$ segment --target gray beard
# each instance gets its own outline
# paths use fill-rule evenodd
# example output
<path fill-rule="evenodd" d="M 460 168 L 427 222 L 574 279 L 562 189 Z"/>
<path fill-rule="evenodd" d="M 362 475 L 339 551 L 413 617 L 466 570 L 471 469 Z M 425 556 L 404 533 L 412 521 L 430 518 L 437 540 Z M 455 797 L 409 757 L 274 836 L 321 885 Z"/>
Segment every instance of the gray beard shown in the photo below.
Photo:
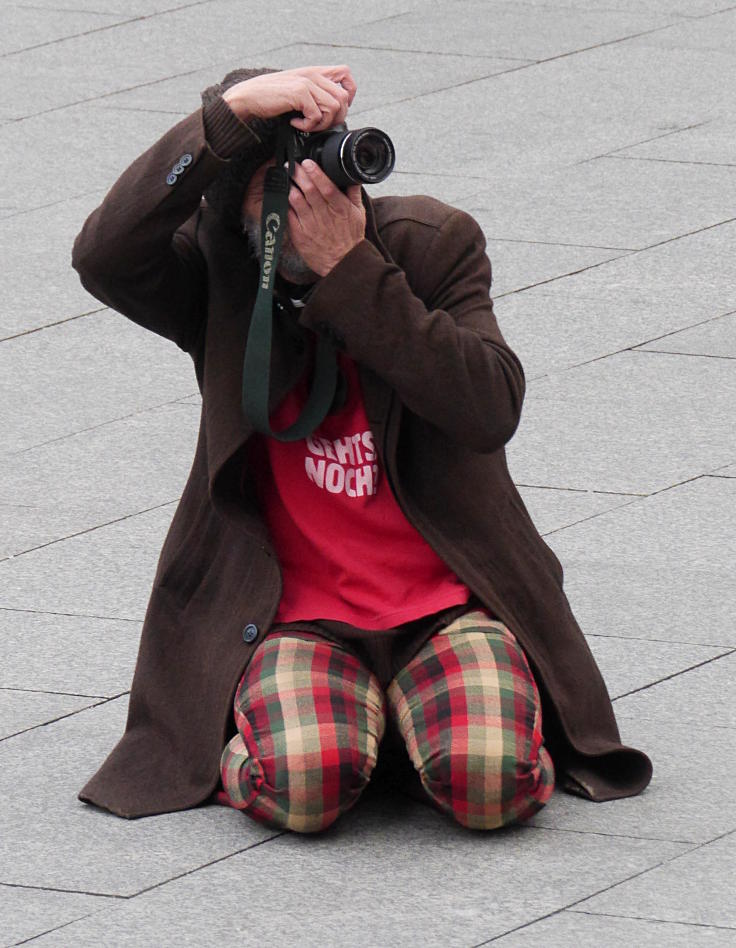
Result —
<path fill-rule="evenodd" d="M 290 245 L 285 243 L 288 238 L 288 231 L 279 253 L 278 271 L 287 281 L 298 284 L 314 282 L 319 279 L 318 275 L 312 271 L 300 255 Z M 254 218 L 243 216 L 242 221 L 243 231 L 247 236 L 254 255 L 259 262 L 261 258 L 261 228 L 260 221 Z"/>

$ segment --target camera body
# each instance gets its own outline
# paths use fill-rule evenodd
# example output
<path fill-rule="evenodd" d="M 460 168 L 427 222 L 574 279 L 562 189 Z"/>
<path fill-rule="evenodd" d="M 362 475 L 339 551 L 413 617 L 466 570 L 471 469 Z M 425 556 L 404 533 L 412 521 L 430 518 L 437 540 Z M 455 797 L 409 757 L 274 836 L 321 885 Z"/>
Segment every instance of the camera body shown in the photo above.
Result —
<path fill-rule="evenodd" d="M 384 180 L 393 170 L 395 163 L 395 150 L 390 138 L 384 131 L 371 127 L 349 130 L 343 122 L 323 132 L 305 133 L 294 129 L 294 156 L 296 161 L 300 162 L 307 158 L 312 159 L 341 190 L 353 184 L 373 184 Z"/>

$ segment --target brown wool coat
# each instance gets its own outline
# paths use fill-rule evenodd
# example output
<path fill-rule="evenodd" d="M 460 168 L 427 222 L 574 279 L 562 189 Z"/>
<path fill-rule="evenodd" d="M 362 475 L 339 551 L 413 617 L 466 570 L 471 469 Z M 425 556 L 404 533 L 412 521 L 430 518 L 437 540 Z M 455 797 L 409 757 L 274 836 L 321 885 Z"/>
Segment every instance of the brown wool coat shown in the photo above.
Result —
<path fill-rule="evenodd" d="M 510 477 L 503 448 L 518 427 L 525 389 L 522 367 L 499 330 L 489 298 L 490 267 L 481 230 L 468 215 L 427 197 L 365 199 L 368 215 L 367 237 L 319 283 L 304 310 L 279 321 L 274 355 L 272 401 L 275 405 L 302 372 L 304 339 L 311 331 L 326 332 L 359 364 L 367 412 L 386 474 L 406 516 L 485 605 L 513 630 L 529 658 L 542 695 L 545 739 L 556 764 L 558 786 L 596 801 L 637 794 L 649 784 L 652 763 L 643 752 L 622 745 L 605 684 L 565 596 L 561 563 L 538 533 Z M 272 622 L 281 590 L 280 570 L 250 486 L 243 448 L 252 430 L 240 407 L 244 343 L 258 275 L 242 235 L 226 228 L 201 196 L 234 153 L 253 144 L 252 132 L 218 99 L 179 122 L 126 170 L 85 223 L 74 244 L 72 263 L 91 294 L 141 325 L 168 338 L 191 355 L 203 400 L 198 442 L 189 477 L 162 549 L 143 626 L 125 733 L 79 797 L 128 818 L 190 808 L 206 800 L 218 785 L 220 755 L 230 726 L 235 688 L 250 657 Z M 250 622 L 258 627 L 258 639 L 247 645 L 241 632 Z"/>

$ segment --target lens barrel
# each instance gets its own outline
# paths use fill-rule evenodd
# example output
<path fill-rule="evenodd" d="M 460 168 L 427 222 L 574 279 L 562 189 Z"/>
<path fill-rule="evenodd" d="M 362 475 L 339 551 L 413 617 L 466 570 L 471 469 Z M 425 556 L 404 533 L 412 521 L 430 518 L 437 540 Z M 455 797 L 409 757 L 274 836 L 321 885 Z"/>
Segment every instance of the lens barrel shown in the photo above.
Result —
<path fill-rule="evenodd" d="M 343 188 L 353 184 L 373 184 L 384 180 L 393 170 L 395 163 L 395 150 L 392 142 L 387 133 L 372 127 L 347 131 L 335 131 L 326 133 L 319 149 L 319 156 L 313 155 L 329 178 L 339 187 Z"/>

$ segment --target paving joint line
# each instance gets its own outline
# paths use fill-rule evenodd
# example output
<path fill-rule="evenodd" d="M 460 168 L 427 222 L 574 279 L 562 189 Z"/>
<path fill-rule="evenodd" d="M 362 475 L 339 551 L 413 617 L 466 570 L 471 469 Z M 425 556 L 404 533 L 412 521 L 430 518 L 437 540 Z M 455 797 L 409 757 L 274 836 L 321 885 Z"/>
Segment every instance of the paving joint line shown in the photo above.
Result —
<path fill-rule="evenodd" d="M 599 158 L 612 157 L 622 151 L 655 141 L 709 124 L 714 120 L 711 119 L 703 121 L 665 131 L 660 134 L 651 136 L 645 139 L 626 144 L 610 151 L 586 158 L 574 163 L 575 166 L 598 160 Z"/>
<path fill-rule="evenodd" d="M 128 622 L 142 624 L 144 620 L 141 618 L 135 618 L 116 616 L 111 616 L 83 613 L 71 613 L 40 609 L 33 609 L 0 605 L 0 612 L 10 612 L 25 613 L 37 615 L 50 615 L 74 618 L 88 618 L 99 619 L 107 621 L 115 621 Z"/>
<path fill-rule="evenodd" d="M 13 220 L 21 216 L 29 215 L 38 211 L 43 210 L 63 204 L 67 204 L 81 198 L 96 194 L 103 195 L 107 192 L 105 188 L 96 188 L 90 190 L 67 196 L 45 204 L 28 207 L 24 207 L 11 214 L 7 214 L 0 218 L 0 222 L 8 220 Z"/>
<path fill-rule="evenodd" d="M 17 4 L 19 9 L 37 10 L 49 12 L 72 13 L 90 14 L 104 16 L 124 16 L 127 15 L 119 11 L 102 11 L 52 6 L 48 6 L 29 4 Z"/>
<path fill-rule="evenodd" d="M 563 487 L 547 485 L 526 484 L 519 482 L 515 482 L 516 487 L 521 487 L 548 490 L 557 490 L 588 494 L 600 494 L 610 496 L 617 496 L 648 497 L 646 493 L 642 494 L 634 492 L 614 491 L 609 491 L 592 489 Z"/>
<path fill-rule="evenodd" d="M 10 686 L 0 685 L 0 691 L 7 691 L 36 694 L 44 694 L 88 698 L 105 699 L 110 696 L 91 694 L 85 694 L 51 690 L 45 689 L 35 689 Z"/>
<path fill-rule="evenodd" d="M 33 113 L 6 119 L 5 124 L 13 124 L 39 117 L 54 112 L 61 111 L 96 102 L 106 98 L 134 91 L 189 76 L 202 71 L 203 67 L 174 74 L 158 79 L 150 80 L 79 100 L 55 106 Z M 207 3 L 213 0 L 206 0 Z"/>
<path fill-rule="evenodd" d="M 597 511 L 587 516 L 573 522 L 543 533 L 540 536 L 547 537 L 561 532 L 600 516 L 620 510 L 625 507 L 639 502 L 640 500 L 645 499 L 651 495 L 642 495 L 640 496 L 635 496 L 632 500 L 619 504 L 612 508 L 606 508 L 605 510 Z"/>
<path fill-rule="evenodd" d="M 606 265 L 636 254 L 647 248 L 643 248 L 624 252 L 617 256 L 611 257 L 605 260 L 590 264 L 572 271 L 549 278 L 497 295 L 494 299 L 499 299 L 527 291 L 531 289 L 586 272 L 595 268 Z"/>
<path fill-rule="evenodd" d="M 727 316 L 736 314 L 736 310 L 730 310 L 725 313 L 716 314 L 715 316 L 707 317 L 695 323 L 680 327 L 674 330 L 661 334 L 643 342 L 639 343 L 632 347 L 632 350 L 641 346 L 650 344 L 691 329 L 706 325 L 716 320 L 725 318 Z"/>
<path fill-rule="evenodd" d="M 683 925 L 713 929 L 731 931 L 736 931 L 736 926 L 726 926 L 713 923 L 706 923 L 690 922 L 677 919 L 662 919 L 649 916 L 642 916 L 621 914 L 610 912 L 596 912 L 586 911 L 579 909 L 570 909 L 571 913 L 576 914 L 584 914 L 593 917 L 606 917 L 630 919 L 634 919 L 657 924 L 661 923 Z"/>
<path fill-rule="evenodd" d="M 158 888 L 162 887 L 190 875 L 246 852 L 255 849 L 272 841 L 288 834 L 290 830 L 284 830 L 275 833 L 262 840 L 257 841 L 243 848 L 181 873 L 170 878 L 154 884 L 126 898 L 134 898 Z"/>
<path fill-rule="evenodd" d="M 612 160 L 637 161 L 645 161 L 659 163 L 669 163 L 690 165 L 703 166 L 710 166 L 732 168 L 736 168 L 736 162 L 729 163 L 725 162 L 693 161 L 694 160 L 660 158 L 611 154 L 603 157 Z"/>
<path fill-rule="evenodd" d="M 50 886 L 16 883 L 0 881 L 0 887 L 57 892 L 65 894 L 75 894 L 86 895 L 99 898 L 107 898 L 123 900 L 129 897 L 116 894 L 108 894 L 83 890 Z"/>
<path fill-rule="evenodd" d="M 736 648 L 733 648 L 728 651 L 716 656 L 704 660 L 686 668 L 682 669 L 655 681 L 612 698 L 612 702 L 645 691 L 662 683 L 673 679 L 696 669 L 712 663 L 736 653 Z"/>
<path fill-rule="evenodd" d="M 562 241 L 549 241 L 526 239 L 519 239 L 499 237 L 495 237 L 486 233 L 485 236 L 488 241 L 504 242 L 551 246 L 558 246 L 583 249 L 598 249 L 614 251 L 636 252 L 636 248 L 614 247 L 590 244 L 581 244 Z M 423 171 L 419 173 L 425 174 Z M 476 214 L 478 209 L 475 209 Z"/>
<path fill-rule="evenodd" d="M 64 714 L 58 716 L 47 721 L 41 722 L 8 735 L 0 737 L 0 743 L 20 736 L 30 732 L 84 712 L 94 708 L 100 707 L 105 704 L 115 700 L 130 693 L 128 690 L 116 695 Z"/>
<path fill-rule="evenodd" d="M 552 917 L 570 909 L 574 906 L 603 893 L 661 867 L 674 859 L 692 852 L 700 846 L 695 846 L 685 852 L 672 857 L 666 857 L 659 862 L 618 881 L 586 895 L 536 918 L 516 926 L 498 935 L 472 946 L 472 948 L 481 948 L 508 935 L 527 928 L 536 923 Z"/>
<path fill-rule="evenodd" d="M 111 419 L 47 440 L 10 453 L 8 457 L 16 457 L 28 452 L 56 443 L 99 428 L 135 417 L 139 415 L 148 413 L 178 402 L 183 399 L 202 394 L 197 391 L 160 403 L 133 411 L 126 415 Z"/>
<path fill-rule="evenodd" d="M 736 222 L 736 217 L 734 217 L 688 232 L 645 246 L 606 260 L 595 263 L 571 272 L 552 277 L 506 293 L 500 294 L 494 298 L 498 299 L 527 291 L 536 287 L 561 280 L 596 268 L 601 267 L 633 255 L 645 253 L 651 250 L 679 240 L 685 239 L 715 228 Z M 622 349 L 617 351 L 626 351 Z"/>
<path fill-rule="evenodd" d="M 102 312 L 109 307 L 101 307 L 76 315 L 72 316 L 47 324 L 27 330 L 21 332 L 7 337 L 0 338 L 0 343 L 6 342 L 32 334 L 79 319 Z"/>
<path fill-rule="evenodd" d="M 724 356 L 711 353 L 698 353 L 674 351 L 670 350 L 652 349 L 643 349 L 638 346 L 632 347 L 630 351 L 639 353 L 664 354 L 670 354 L 693 358 L 703 358 L 727 360 L 736 360 L 736 356 Z"/>
<path fill-rule="evenodd" d="M 160 509 L 178 502 L 181 498 L 176 499 L 139 510 L 115 519 L 80 530 L 71 534 L 56 538 L 34 547 L 0 558 L 0 564 L 27 554 L 67 540 L 72 538 L 90 533 L 113 524 L 119 523 L 126 520 L 154 510 Z"/>
<path fill-rule="evenodd" d="M 734 647 L 733 644 L 706 642 L 694 642 L 690 640 L 670 639 L 672 638 L 660 639 L 655 637 L 638 635 L 630 636 L 611 634 L 613 633 L 589 632 L 584 633 L 586 638 L 594 638 L 615 639 L 627 642 L 648 642 L 660 644 L 682 645 L 699 648 L 720 649 L 719 657 L 732 651 Z"/>
<path fill-rule="evenodd" d="M 609 838 L 617 838 L 641 840 L 655 842 L 670 842 L 685 845 L 694 846 L 699 844 L 699 840 L 690 840 L 674 839 L 667 837 L 658 837 L 640 836 L 632 834 L 618 833 L 608 833 L 598 830 L 587 830 L 562 827 L 556 827 L 527 822 L 527 827 L 538 831 L 544 831 L 570 833 L 588 836 L 603 836 Z"/>
<path fill-rule="evenodd" d="M 171 13 L 176 13 L 189 8 L 215 2 L 215 0 L 193 0 L 180 6 L 147 14 L 143 14 L 120 21 L 103 25 L 77 33 L 36 44 L 16 50 L 12 50 L 0 55 L 0 59 L 5 59 L 50 46 L 109 30 L 134 23 L 151 19 Z"/>
<path fill-rule="evenodd" d="M 539 61 L 529 57 L 515 57 L 495 55 L 475 55 L 471 53 L 452 53 L 436 51 L 418 50 L 381 46 L 366 46 L 350 44 L 334 43 L 305 42 L 307 43 L 292 43 L 278 49 L 287 49 L 293 46 L 309 46 L 338 49 L 350 49 L 370 51 L 383 51 L 405 53 L 443 58 L 466 58 L 484 60 L 497 60 L 534 64 Z M 362 26 L 371 25 L 363 22 Z M 397 14 L 401 16 L 406 14 Z M 392 19 L 396 17 L 388 17 Z"/>

